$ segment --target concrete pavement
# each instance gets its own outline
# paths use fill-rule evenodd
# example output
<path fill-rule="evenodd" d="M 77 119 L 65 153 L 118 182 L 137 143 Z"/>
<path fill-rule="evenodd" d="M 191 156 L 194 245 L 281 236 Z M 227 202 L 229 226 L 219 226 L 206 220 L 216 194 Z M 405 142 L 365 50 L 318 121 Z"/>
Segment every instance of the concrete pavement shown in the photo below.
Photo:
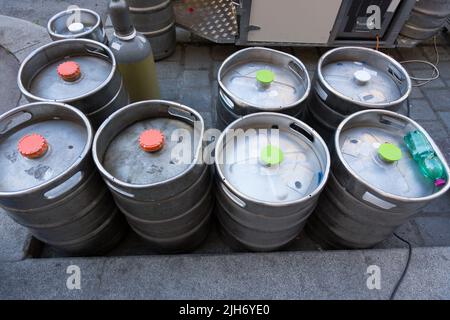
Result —
<path fill-rule="evenodd" d="M 388 299 L 403 270 L 407 254 L 406 250 L 401 249 L 383 250 L 318 252 L 299 252 L 256 254 L 202 255 L 189 255 L 72 259 L 51 259 L 29 260 L 11 263 L 0 263 L 0 297 L 6 299 L 256 299 Z M 396 299 L 450 299 L 450 248 L 416 248 L 413 252 L 410 268 L 397 294 Z M 67 273 L 69 265 L 79 269 L 80 290 L 69 290 L 66 284 L 68 279 L 73 273 Z M 367 271 L 370 266 L 377 268 L 380 276 L 379 289 L 367 285 L 369 275 Z"/>

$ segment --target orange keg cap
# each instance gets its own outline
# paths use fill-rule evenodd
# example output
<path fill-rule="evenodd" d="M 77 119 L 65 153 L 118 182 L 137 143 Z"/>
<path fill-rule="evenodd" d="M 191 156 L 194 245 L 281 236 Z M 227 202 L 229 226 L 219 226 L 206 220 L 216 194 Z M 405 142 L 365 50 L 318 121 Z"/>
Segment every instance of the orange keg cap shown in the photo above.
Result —
<path fill-rule="evenodd" d="M 18 144 L 18 149 L 21 155 L 29 159 L 33 159 L 41 157 L 45 154 L 48 149 L 48 144 L 46 139 L 42 136 L 38 134 L 31 134 L 25 136 L 21 138 Z"/>
<path fill-rule="evenodd" d="M 151 130 L 147 130 L 142 133 L 139 139 L 140 148 L 147 152 L 156 152 L 162 149 L 164 145 L 165 139 L 163 134 L 161 131 L 153 129 L 149 129 Z"/>
<path fill-rule="evenodd" d="M 79 79 L 81 75 L 81 72 L 79 64 L 73 61 L 68 61 L 63 63 L 58 66 L 57 71 L 58 75 L 65 81 L 71 82 L 75 81 Z"/>

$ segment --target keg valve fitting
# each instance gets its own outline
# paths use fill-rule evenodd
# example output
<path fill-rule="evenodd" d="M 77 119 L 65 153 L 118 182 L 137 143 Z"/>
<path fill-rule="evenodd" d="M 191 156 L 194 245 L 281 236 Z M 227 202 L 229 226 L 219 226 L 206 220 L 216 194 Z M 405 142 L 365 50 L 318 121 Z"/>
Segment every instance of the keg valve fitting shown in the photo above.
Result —
<path fill-rule="evenodd" d="M 354 77 L 356 81 L 359 85 L 366 85 L 371 79 L 371 75 L 368 71 L 364 70 L 359 70 L 354 73 Z"/>

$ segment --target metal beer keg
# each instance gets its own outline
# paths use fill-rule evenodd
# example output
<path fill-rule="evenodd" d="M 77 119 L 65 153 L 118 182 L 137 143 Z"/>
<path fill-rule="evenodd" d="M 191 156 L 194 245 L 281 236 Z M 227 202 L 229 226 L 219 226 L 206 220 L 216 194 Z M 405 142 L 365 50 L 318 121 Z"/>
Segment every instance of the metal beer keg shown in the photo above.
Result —
<path fill-rule="evenodd" d="M 306 68 L 300 60 L 293 56 L 273 49 L 255 47 L 241 50 L 235 53 L 225 60 L 219 70 L 218 75 L 219 92 L 217 106 L 217 111 L 219 126 L 222 129 L 240 117 L 249 114 L 259 112 L 277 112 L 299 117 L 304 108 L 306 99 L 310 91 L 310 80 Z"/>
<path fill-rule="evenodd" d="M 95 255 L 104 253 L 118 243 L 124 234 L 125 222 L 114 203 L 110 194 L 97 171 L 91 157 L 93 133 L 89 120 L 78 110 L 70 106 L 57 103 L 38 102 L 16 108 L 0 116 L 0 167 L 0 205 L 13 220 L 29 229 L 34 237 L 60 250 L 77 255 Z"/>
<path fill-rule="evenodd" d="M 122 107 L 128 104 L 128 95 L 124 87 L 122 78 L 117 68 L 114 56 L 110 49 L 101 43 L 85 39 L 69 39 L 50 43 L 34 51 L 25 59 L 20 68 L 18 76 L 18 85 L 23 95 L 31 102 L 37 101 L 48 102 L 52 101 L 66 103 L 78 108 L 88 117 L 95 129 L 111 114 Z"/>
<path fill-rule="evenodd" d="M 218 206 L 218 218 L 222 231 L 226 237 L 230 238 L 242 248 L 253 251 L 270 251 L 279 249 L 288 244 L 298 236 L 316 205 L 320 194 L 326 183 L 330 168 L 330 156 L 326 145 L 320 136 L 306 124 L 292 117 L 276 113 L 256 113 L 236 120 L 223 132 L 217 143 L 215 152 L 216 182 L 216 195 Z"/>
<path fill-rule="evenodd" d="M 343 121 L 337 130 L 334 140 L 332 171 L 329 181 L 321 197 L 316 210 L 309 220 L 306 228 L 310 236 L 328 248 L 369 248 L 391 236 L 394 230 L 416 214 L 431 201 L 445 194 L 450 189 L 449 176 L 449 169 L 441 152 L 424 129 L 413 120 L 394 112 L 379 110 L 368 110 L 353 114 Z M 424 175 L 421 168 L 411 155 L 404 138 L 412 132 L 421 135 L 428 141 L 420 144 L 419 149 L 428 144 L 433 150 L 427 157 L 432 155 L 440 159 L 442 172 L 445 178 L 434 181 Z"/>
<path fill-rule="evenodd" d="M 96 164 L 113 194 L 117 204 L 126 217 L 132 229 L 158 251 L 169 252 L 185 252 L 193 249 L 205 239 L 209 231 L 211 214 L 214 202 L 211 190 L 212 180 L 210 169 L 202 160 L 204 123 L 199 113 L 188 107 L 169 101 L 151 100 L 132 104 L 120 110 L 107 119 L 99 129 L 94 140 L 93 155 Z"/>
<path fill-rule="evenodd" d="M 70 9 L 60 12 L 52 17 L 48 22 L 47 26 L 47 30 L 50 36 L 54 41 L 68 39 L 84 38 L 100 42 L 106 45 L 109 43 L 99 14 L 91 10 L 82 8 Z"/>

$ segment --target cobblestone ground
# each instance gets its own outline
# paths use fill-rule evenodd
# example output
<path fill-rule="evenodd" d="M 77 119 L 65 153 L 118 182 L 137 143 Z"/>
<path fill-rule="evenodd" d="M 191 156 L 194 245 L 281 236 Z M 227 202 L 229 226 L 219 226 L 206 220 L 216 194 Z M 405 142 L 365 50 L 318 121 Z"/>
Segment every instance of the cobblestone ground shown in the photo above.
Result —
<path fill-rule="evenodd" d="M 204 45 L 198 45 L 186 44 L 177 46 L 176 53 L 169 58 L 157 63 L 157 68 L 163 99 L 177 101 L 197 110 L 203 115 L 207 128 L 215 127 L 216 118 L 215 107 L 218 92 L 217 75 L 218 70 L 223 60 L 239 48 L 234 46 Z M 450 48 L 439 47 L 440 60 L 439 67 L 441 74 L 441 78 L 425 86 L 419 88 L 415 87 L 411 97 L 411 116 L 427 129 L 450 161 L 450 143 L 449 139 L 450 125 Z M 404 225 L 398 230 L 399 234 L 411 241 L 414 246 L 450 246 L 450 192 L 446 195 L 430 205 L 415 219 Z M 436 58 L 433 46 L 419 48 L 395 50 L 383 50 L 399 61 L 414 59 L 420 59 L 434 62 Z M 297 56 L 304 62 L 312 78 L 320 55 L 328 49 L 322 48 L 277 48 Z M 151 254 L 143 243 L 131 233 L 127 240 L 110 255 L 145 254 Z M 209 238 L 196 253 L 226 253 L 231 251 L 222 241 L 215 229 Z M 288 250 L 316 250 L 320 248 L 303 233 Z M 408 71 L 415 76 L 428 76 L 431 71 L 425 65 L 408 65 Z M 378 245 L 378 248 L 390 248 L 405 246 L 393 237 Z M 53 252 L 44 250 L 44 256 L 51 256 Z"/>

